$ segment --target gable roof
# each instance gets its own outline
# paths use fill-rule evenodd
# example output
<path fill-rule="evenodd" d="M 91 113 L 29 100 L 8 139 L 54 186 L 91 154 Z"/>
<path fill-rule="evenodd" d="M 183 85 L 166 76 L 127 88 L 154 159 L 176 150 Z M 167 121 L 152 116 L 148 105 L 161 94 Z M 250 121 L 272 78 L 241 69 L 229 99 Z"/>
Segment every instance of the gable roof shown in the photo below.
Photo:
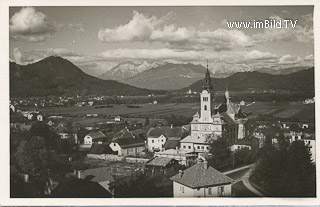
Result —
<path fill-rule="evenodd" d="M 164 149 L 176 149 L 176 147 L 179 147 L 180 141 L 180 139 L 169 139 L 169 141 L 168 139 L 164 145 Z"/>
<path fill-rule="evenodd" d="M 58 184 L 58 186 L 52 191 L 52 195 L 53 197 L 62 198 L 111 198 L 112 196 L 110 193 L 99 184 L 95 182 L 87 180 L 74 178 L 70 178 L 66 180 L 65 180 Z"/>
<path fill-rule="evenodd" d="M 188 135 L 188 136 L 181 140 L 180 143 L 193 143 L 204 144 L 208 144 L 205 137 L 201 136 L 192 135 Z"/>
<path fill-rule="evenodd" d="M 111 174 L 109 172 L 107 167 L 102 167 L 98 168 L 88 169 L 81 172 L 81 177 L 87 180 L 89 180 L 95 182 L 101 182 L 105 181 L 114 182 L 115 180 Z"/>
<path fill-rule="evenodd" d="M 145 143 L 143 139 L 135 138 L 123 138 L 119 139 L 115 141 L 114 142 L 119 144 L 122 149 L 132 148 L 134 147 L 145 146 Z"/>
<path fill-rule="evenodd" d="M 89 154 L 114 154 L 113 151 L 108 144 L 103 144 L 93 143 L 88 153 Z"/>
<path fill-rule="evenodd" d="M 179 173 L 169 179 L 173 180 L 171 181 L 177 182 L 188 187 L 193 188 L 207 187 L 220 185 L 225 184 L 230 184 L 234 181 L 231 178 L 223 174 L 217 170 L 209 166 L 205 169 L 205 162 L 200 162 L 202 163 L 198 163 L 187 169 L 182 172 L 182 176 L 180 177 Z"/>
<path fill-rule="evenodd" d="M 220 113 L 222 117 L 223 120 L 228 124 L 237 124 L 237 122 L 229 116 L 230 115 L 225 112 L 222 113 Z"/>
<path fill-rule="evenodd" d="M 96 139 L 105 138 L 105 135 L 100 131 L 92 131 L 88 133 L 87 136 L 91 136 L 93 138 L 91 139 Z"/>
<path fill-rule="evenodd" d="M 125 128 L 118 132 L 113 136 L 113 140 L 121 139 L 126 138 L 135 138 L 135 135 L 131 132 L 129 130 L 126 126 Z"/>
<path fill-rule="evenodd" d="M 173 158 L 165 157 L 154 157 L 153 159 L 149 160 L 146 164 L 146 166 L 159 166 L 164 167 L 168 165 L 172 160 L 174 160 Z"/>
<path fill-rule="evenodd" d="M 160 127 L 150 128 L 147 134 L 149 138 L 150 137 L 153 138 L 157 138 L 163 135 L 167 138 L 173 137 L 180 138 L 183 136 L 184 132 L 182 128 L 180 127 L 172 127 L 172 128 L 168 126 L 162 126 L 164 127 Z"/>

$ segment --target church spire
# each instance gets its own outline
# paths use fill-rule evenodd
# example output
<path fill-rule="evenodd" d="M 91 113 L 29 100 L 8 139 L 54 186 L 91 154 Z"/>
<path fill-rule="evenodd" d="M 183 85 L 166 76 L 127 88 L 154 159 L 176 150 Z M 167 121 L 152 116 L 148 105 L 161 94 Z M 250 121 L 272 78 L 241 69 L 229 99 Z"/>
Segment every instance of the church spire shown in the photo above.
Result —
<path fill-rule="evenodd" d="M 202 86 L 203 90 L 207 90 L 210 94 L 211 93 L 213 89 L 211 84 L 211 80 L 210 73 L 208 67 L 208 59 L 207 61 L 207 69 L 205 75 L 203 86 L 203 88 Z"/>

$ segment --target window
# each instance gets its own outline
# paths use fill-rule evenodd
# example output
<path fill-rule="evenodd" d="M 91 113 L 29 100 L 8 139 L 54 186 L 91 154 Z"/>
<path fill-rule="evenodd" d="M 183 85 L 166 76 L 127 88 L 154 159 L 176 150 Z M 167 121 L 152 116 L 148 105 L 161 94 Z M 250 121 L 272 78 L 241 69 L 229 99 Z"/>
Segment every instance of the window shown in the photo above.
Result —
<path fill-rule="evenodd" d="M 152 140 L 152 143 L 154 143 L 154 140 Z"/>
<path fill-rule="evenodd" d="M 223 196 L 224 194 L 224 186 L 220 186 L 222 187 L 218 187 L 218 196 Z"/>
<path fill-rule="evenodd" d="M 180 190 L 183 194 L 184 192 L 184 186 L 180 186 Z"/>
<path fill-rule="evenodd" d="M 201 146 L 202 151 L 204 148 L 204 146 Z"/>
<path fill-rule="evenodd" d="M 188 149 L 191 149 L 191 146 L 188 146 Z"/>
<path fill-rule="evenodd" d="M 207 110 L 207 105 L 204 105 L 204 110 Z"/>
<path fill-rule="evenodd" d="M 211 195 L 212 195 L 212 188 L 208 188 L 208 194 Z"/>
<path fill-rule="evenodd" d="M 185 144 L 183 147 L 184 148 L 186 148 Z"/>
<path fill-rule="evenodd" d="M 200 149 L 200 146 L 197 146 L 197 149 Z"/>
<path fill-rule="evenodd" d="M 116 143 L 114 143 L 114 146 L 116 146 Z"/>

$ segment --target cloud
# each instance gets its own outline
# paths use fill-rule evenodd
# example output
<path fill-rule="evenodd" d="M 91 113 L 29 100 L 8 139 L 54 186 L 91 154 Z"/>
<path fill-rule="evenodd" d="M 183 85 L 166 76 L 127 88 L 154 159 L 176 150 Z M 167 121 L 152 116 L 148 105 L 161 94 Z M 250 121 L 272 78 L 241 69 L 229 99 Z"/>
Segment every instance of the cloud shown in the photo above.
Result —
<path fill-rule="evenodd" d="M 83 32 L 85 31 L 83 25 L 80 23 L 70 23 L 66 25 L 65 26 L 65 27 L 71 30 L 75 30 L 77 32 Z"/>
<path fill-rule="evenodd" d="M 245 59 L 252 60 L 264 60 L 275 59 L 277 56 L 276 55 L 269 52 L 262 52 L 258 50 L 253 50 L 244 55 Z"/>
<path fill-rule="evenodd" d="M 302 58 L 295 56 L 287 55 L 282 56 L 279 60 L 279 64 L 282 65 L 293 65 L 301 63 L 303 60 Z"/>
<path fill-rule="evenodd" d="M 313 63 L 314 59 L 314 57 L 311 53 L 311 55 L 308 55 L 304 57 L 304 60 L 307 61 L 312 61 Z"/>
<path fill-rule="evenodd" d="M 282 12 L 286 14 L 290 14 L 290 12 L 286 10 L 282 10 Z"/>
<path fill-rule="evenodd" d="M 16 40 L 24 40 L 34 42 L 44 41 L 49 38 L 56 32 L 56 28 L 54 23 L 48 21 L 47 16 L 44 14 L 35 10 L 35 8 L 31 7 L 24 7 L 12 16 L 10 20 L 9 31 L 10 29 L 10 37 Z"/>
<path fill-rule="evenodd" d="M 166 24 L 173 14 L 168 13 L 165 17 L 158 18 L 154 16 L 149 17 L 134 10 L 132 19 L 126 24 L 111 28 L 100 29 L 98 33 L 98 39 L 103 42 L 111 43 L 120 42 L 130 42 L 134 41 L 139 42 L 158 42 L 166 44 L 175 49 L 194 49 L 201 50 L 210 47 L 216 51 L 229 50 L 236 46 L 247 47 L 253 46 L 251 38 L 239 30 L 231 30 L 221 29 L 201 31 L 193 27 L 180 27 L 174 24 Z"/>
<path fill-rule="evenodd" d="M 313 26 L 313 15 L 311 14 L 304 15 L 297 19 L 297 22 L 294 28 L 292 26 L 290 22 L 288 22 L 288 26 L 289 27 L 285 28 L 286 23 L 282 20 L 285 20 L 279 16 L 273 14 L 273 15 L 268 18 L 271 20 L 281 21 L 284 28 L 266 28 L 263 32 L 255 34 L 251 37 L 256 41 L 254 42 L 258 43 L 276 41 L 285 41 L 296 40 L 299 42 L 304 43 L 313 42 L 314 37 Z M 290 20 L 294 23 L 296 21 L 293 19 Z"/>

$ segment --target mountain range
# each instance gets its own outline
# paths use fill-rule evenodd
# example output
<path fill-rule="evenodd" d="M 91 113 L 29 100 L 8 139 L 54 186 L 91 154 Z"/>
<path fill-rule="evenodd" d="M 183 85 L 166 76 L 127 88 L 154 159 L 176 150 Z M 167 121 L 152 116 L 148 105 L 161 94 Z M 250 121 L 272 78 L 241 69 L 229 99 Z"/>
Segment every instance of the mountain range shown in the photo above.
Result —
<path fill-rule="evenodd" d="M 255 71 L 251 72 L 242 72 L 236 73 L 226 78 L 211 78 L 211 81 L 215 90 L 225 90 L 227 86 L 229 90 L 247 90 L 248 88 L 261 89 L 272 89 L 276 90 L 278 89 L 296 91 L 306 91 L 310 92 L 314 91 L 314 67 L 302 70 L 293 73 L 281 75 L 274 75 Z M 181 89 L 181 91 L 186 91 L 190 89 L 193 91 L 201 91 L 203 82 L 204 81 L 200 80 L 196 82 L 185 88 Z"/>
<path fill-rule="evenodd" d="M 195 82 L 202 79 L 204 72 L 207 69 L 203 66 L 190 63 L 186 64 L 179 63 L 157 62 L 147 61 L 142 62 L 134 61 L 123 61 L 111 69 L 98 77 L 107 80 L 114 80 L 141 88 L 144 88 L 160 90 L 175 90 L 184 88 L 190 85 L 190 82 Z M 225 78 L 230 76 L 239 72 L 253 72 L 253 68 L 241 68 L 224 62 L 212 64 L 209 68 L 213 78 Z M 275 70 L 277 69 L 265 68 L 255 69 L 255 71 L 276 75 L 282 75 L 300 71 L 306 69 L 306 67 L 294 67 Z"/>
<path fill-rule="evenodd" d="M 71 62 L 60 57 L 52 56 L 38 62 L 27 65 L 19 65 L 10 61 L 10 95 L 14 97 L 22 97 L 60 95 L 92 94 L 101 95 L 132 95 L 165 94 L 167 90 L 177 90 L 186 91 L 190 89 L 193 91 L 201 91 L 202 83 L 206 69 L 201 65 L 167 63 L 158 65 L 150 69 L 140 69 L 144 71 L 122 81 L 123 83 L 113 80 L 103 80 L 85 73 Z M 304 91 L 314 91 L 314 68 L 304 69 L 306 68 L 293 68 L 299 72 L 280 75 L 276 75 L 254 71 L 252 72 L 238 72 L 224 78 L 217 78 L 215 74 L 211 75 L 215 90 L 223 90 L 227 87 L 231 90 L 245 90 L 249 88 L 297 90 Z M 289 69 L 284 73 L 288 73 Z"/>
<path fill-rule="evenodd" d="M 85 94 L 110 95 L 146 95 L 152 93 L 156 94 L 165 92 L 161 91 L 154 91 L 139 88 L 125 84 L 112 80 L 103 80 L 89 75 L 85 73 L 72 63 L 67 60 L 57 56 L 51 56 L 38 62 L 23 66 L 10 61 L 10 95 L 14 97 L 46 96 L 53 95 L 63 95 L 70 94 L 68 95 Z"/>

